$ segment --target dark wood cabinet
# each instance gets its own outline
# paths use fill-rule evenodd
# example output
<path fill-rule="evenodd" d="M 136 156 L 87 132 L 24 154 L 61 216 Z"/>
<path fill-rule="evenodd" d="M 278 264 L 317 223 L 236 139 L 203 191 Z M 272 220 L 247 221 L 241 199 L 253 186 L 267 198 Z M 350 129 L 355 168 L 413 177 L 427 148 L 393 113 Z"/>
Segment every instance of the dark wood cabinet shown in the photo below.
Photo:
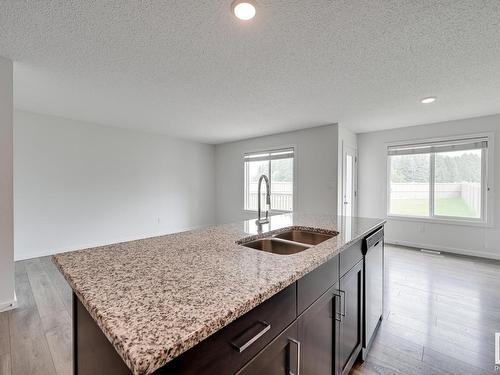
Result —
<path fill-rule="evenodd" d="M 361 241 L 357 241 L 339 254 L 211 336 L 156 371 L 154 375 L 172 374 L 265 375 L 344 375 L 348 373 L 359 356 L 363 345 L 364 309 L 364 266 Z M 74 323 L 75 375 L 98 374 L 131 374 L 129 370 L 81 303 L 74 297 Z M 368 274 L 367 281 L 378 280 L 377 289 L 369 289 L 376 297 L 382 294 L 380 279 L 383 274 L 383 262 L 370 262 L 372 269 Z"/>
<path fill-rule="evenodd" d="M 298 336 L 302 346 L 301 359 L 301 374 L 328 375 L 336 374 L 341 375 L 348 374 L 359 355 L 362 347 L 363 309 L 363 264 L 362 259 L 342 276 L 339 281 L 335 284 L 298 317 Z"/>
<path fill-rule="evenodd" d="M 298 314 L 300 314 L 329 289 L 334 284 L 338 282 L 339 278 L 339 256 L 336 256 L 317 268 L 313 271 L 307 274 L 297 281 L 297 306 Z"/>
<path fill-rule="evenodd" d="M 339 272 L 341 277 L 354 267 L 357 263 L 363 259 L 363 253 L 362 248 L 363 242 L 362 240 L 358 240 L 342 251 L 339 255 L 339 266 L 340 270 Z"/>
<path fill-rule="evenodd" d="M 276 338 L 264 349 L 259 353 L 236 374 L 239 375 L 283 375 L 298 374 L 298 367 L 300 366 L 301 354 L 301 344 L 298 337 L 297 330 L 297 322 L 296 321 Z"/>
<path fill-rule="evenodd" d="M 339 346 L 337 350 L 338 368 L 338 374 L 347 374 L 356 360 L 361 350 L 362 344 L 362 333 L 363 319 L 362 315 L 363 309 L 363 262 L 359 261 L 353 268 L 340 278 L 339 289 L 341 296 L 341 309 L 339 329 Z"/>
<path fill-rule="evenodd" d="M 332 375 L 336 366 L 336 350 L 339 330 L 340 318 L 340 296 L 338 292 L 338 281 L 298 318 L 298 336 L 302 347 L 301 354 L 301 374 Z"/>

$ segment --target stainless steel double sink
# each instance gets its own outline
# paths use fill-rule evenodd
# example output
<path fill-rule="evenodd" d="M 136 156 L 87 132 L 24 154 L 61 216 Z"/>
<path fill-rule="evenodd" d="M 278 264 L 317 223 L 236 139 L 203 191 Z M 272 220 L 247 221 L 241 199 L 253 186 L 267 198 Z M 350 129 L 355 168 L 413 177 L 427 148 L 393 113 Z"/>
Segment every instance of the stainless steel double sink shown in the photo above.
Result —
<path fill-rule="evenodd" d="M 301 252 L 311 247 L 319 244 L 339 234 L 333 231 L 329 233 L 321 233 L 310 230 L 294 229 L 290 229 L 264 238 L 253 240 L 240 242 L 241 245 L 246 247 L 281 255 L 289 255 Z"/>

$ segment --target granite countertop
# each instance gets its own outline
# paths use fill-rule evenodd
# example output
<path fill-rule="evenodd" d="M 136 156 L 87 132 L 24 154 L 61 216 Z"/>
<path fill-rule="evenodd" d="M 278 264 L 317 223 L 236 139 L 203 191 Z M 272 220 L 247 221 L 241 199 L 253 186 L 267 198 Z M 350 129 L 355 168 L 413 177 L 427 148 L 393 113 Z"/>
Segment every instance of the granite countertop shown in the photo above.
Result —
<path fill-rule="evenodd" d="M 350 244 L 385 222 L 381 219 L 294 214 L 271 216 L 270 223 L 262 226 L 262 232 L 279 231 L 292 226 L 297 226 L 339 231 L 339 235 L 305 251 L 292 255 L 278 255 L 241 246 L 235 242 L 248 237 L 261 236 L 253 220 L 239 223 L 208 227 L 201 229 L 54 255 L 53 259 L 73 290 L 127 365 L 135 375 L 149 374 L 261 303 L 339 253 Z"/>

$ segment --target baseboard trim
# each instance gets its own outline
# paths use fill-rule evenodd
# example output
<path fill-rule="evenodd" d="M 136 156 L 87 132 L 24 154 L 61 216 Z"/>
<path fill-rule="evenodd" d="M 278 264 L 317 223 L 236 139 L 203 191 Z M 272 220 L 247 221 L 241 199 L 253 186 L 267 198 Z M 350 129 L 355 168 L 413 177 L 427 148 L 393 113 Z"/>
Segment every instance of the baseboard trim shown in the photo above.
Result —
<path fill-rule="evenodd" d="M 15 309 L 16 307 L 17 309 L 17 297 L 15 293 L 14 294 L 14 299 L 10 301 L 0 303 L 0 313 Z"/>
<path fill-rule="evenodd" d="M 415 242 L 385 239 L 385 243 L 390 244 L 410 247 L 420 249 L 426 249 L 455 254 L 468 256 L 477 257 L 488 259 L 500 260 L 500 254 L 496 254 L 488 252 L 474 251 L 469 250 L 465 249 L 441 246 L 429 244 L 415 243 Z"/>

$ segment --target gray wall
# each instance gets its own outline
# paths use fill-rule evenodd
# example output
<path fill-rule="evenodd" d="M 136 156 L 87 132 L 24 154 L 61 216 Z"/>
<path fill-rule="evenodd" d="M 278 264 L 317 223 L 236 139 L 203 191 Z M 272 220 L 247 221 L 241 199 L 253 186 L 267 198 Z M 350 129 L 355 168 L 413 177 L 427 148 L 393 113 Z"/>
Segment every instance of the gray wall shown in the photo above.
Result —
<path fill-rule="evenodd" d="M 0 57 L 0 311 L 4 310 L 14 303 L 14 267 L 13 222 L 13 118 L 13 68 L 12 61 Z"/>
<path fill-rule="evenodd" d="M 443 137 L 484 132 L 494 132 L 496 140 L 500 139 L 500 115 L 482 117 L 376 132 L 358 134 L 359 170 L 359 216 L 378 217 L 385 217 L 387 213 L 387 158 L 386 151 L 388 142 L 415 140 L 436 137 Z M 495 197 L 495 187 L 500 186 L 500 150 L 492 144 L 490 151 L 490 159 L 495 165 L 490 164 L 490 182 L 489 203 L 490 227 L 435 223 L 397 219 L 390 219 L 386 228 L 386 237 L 390 242 L 419 247 L 494 258 L 500 259 L 500 231 L 498 223 L 500 219 L 500 200 Z"/>
<path fill-rule="evenodd" d="M 20 259 L 35 257 L 70 250 L 164 234 L 213 223 L 215 219 L 214 146 L 174 139 L 160 135 L 102 126 L 50 116 L 17 111 L 14 118 L 15 218 L 15 258 Z"/>
<path fill-rule="evenodd" d="M 296 200 L 297 204 L 293 211 L 311 213 L 322 213 L 337 214 L 337 186 L 338 126 L 335 124 L 291 132 L 217 145 L 215 154 L 216 168 L 216 218 L 218 223 L 230 222 L 255 218 L 257 213 L 244 211 L 244 184 L 243 153 L 248 152 L 278 148 L 291 145 L 295 146 L 296 180 Z"/>

